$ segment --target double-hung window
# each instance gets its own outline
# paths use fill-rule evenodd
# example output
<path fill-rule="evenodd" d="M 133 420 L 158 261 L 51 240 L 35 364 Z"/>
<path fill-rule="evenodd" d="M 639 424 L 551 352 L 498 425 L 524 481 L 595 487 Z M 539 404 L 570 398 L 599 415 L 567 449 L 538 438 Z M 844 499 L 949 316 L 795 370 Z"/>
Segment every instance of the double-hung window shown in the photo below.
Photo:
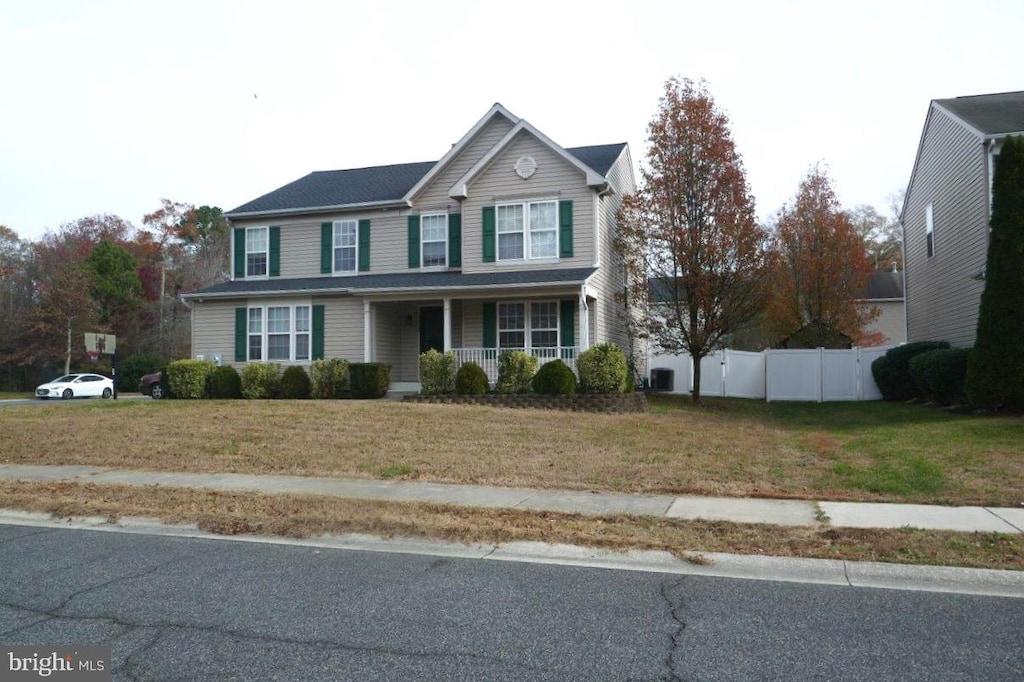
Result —
<path fill-rule="evenodd" d="M 248 308 L 248 361 L 304 361 L 310 359 L 310 305 L 271 305 Z"/>
<path fill-rule="evenodd" d="M 444 213 L 437 214 L 425 214 L 421 216 L 421 268 L 444 268 L 447 264 L 448 215 Z"/>
<path fill-rule="evenodd" d="M 498 348 L 524 349 L 529 348 L 553 348 L 559 345 L 559 326 L 558 305 L 554 300 L 528 303 L 499 303 L 497 313 L 498 321 Z"/>
<path fill-rule="evenodd" d="M 333 222 L 333 272 L 338 273 L 354 273 L 357 269 L 358 239 L 358 220 L 344 220 Z"/>
<path fill-rule="evenodd" d="M 555 258 L 558 252 L 558 204 L 556 200 L 496 205 L 497 249 L 498 260 L 513 260 Z"/>
<path fill-rule="evenodd" d="M 246 277 L 267 276 L 268 254 L 268 227 L 253 227 L 246 229 L 245 236 Z"/>

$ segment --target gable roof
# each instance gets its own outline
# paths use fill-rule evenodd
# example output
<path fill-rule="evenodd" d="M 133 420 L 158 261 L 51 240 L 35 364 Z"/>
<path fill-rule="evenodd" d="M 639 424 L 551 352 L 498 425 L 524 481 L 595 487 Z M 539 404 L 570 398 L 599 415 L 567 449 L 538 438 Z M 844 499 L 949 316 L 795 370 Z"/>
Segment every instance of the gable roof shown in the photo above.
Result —
<path fill-rule="evenodd" d="M 889 270 L 874 270 L 866 281 L 864 300 L 887 300 L 904 298 L 902 272 Z"/>
<path fill-rule="evenodd" d="M 952 114 L 985 136 L 998 136 L 1015 133 L 1024 132 L 1024 91 L 988 94 L 933 100 L 935 104 Z"/>

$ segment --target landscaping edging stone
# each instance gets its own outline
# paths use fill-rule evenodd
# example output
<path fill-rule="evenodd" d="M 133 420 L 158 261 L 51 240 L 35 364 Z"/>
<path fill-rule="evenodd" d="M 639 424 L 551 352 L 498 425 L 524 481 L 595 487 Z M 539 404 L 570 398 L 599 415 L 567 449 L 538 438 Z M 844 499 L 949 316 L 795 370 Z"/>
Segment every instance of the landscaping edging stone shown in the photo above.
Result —
<path fill-rule="evenodd" d="M 640 392 L 622 394 L 584 394 L 555 396 L 532 394 L 488 394 L 476 396 L 447 394 L 443 395 L 408 395 L 403 397 L 403 402 L 442 404 L 460 404 L 515 408 L 523 408 L 605 413 L 636 413 L 649 411 L 646 395 Z"/>

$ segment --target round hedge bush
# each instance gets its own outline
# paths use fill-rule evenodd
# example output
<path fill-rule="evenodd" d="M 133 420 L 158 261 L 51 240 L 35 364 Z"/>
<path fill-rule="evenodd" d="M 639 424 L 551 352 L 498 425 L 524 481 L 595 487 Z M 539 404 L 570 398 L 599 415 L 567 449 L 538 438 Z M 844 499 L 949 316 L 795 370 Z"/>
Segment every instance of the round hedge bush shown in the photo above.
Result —
<path fill-rule="evenodd" d="M 237 399 L 241 398 L 241 378 L 237 371 L 231 366 L 221 366 L 214 369 L 208 378 L 208 392 L 211 398 L 216 399 Z"/>
<path fill-rule="evenodd" d="M 460 367 L 456 375 L 455 384 L 455 392 L 459 395 L 482 395 L 488 392 L 489 384 L 487 376 L 484 370 L 478 364 L 471 362 L 467 362 Z"/>
<path fill-rule="evenodd" d="M 577 393 L 577 382 L 574 372 L 562 360 L 558 359 L 543 364 L 533 378 L 532 388 L 535 393 L 549 395 L 571 395 Z"/>
<path fill-rule="evenodd" d="M 311 391 L 311 382 L 309 377 L 305 370 L 300 366 L 290 366 L 285 369 L 281 378 L 281 384 L 283 397 L 287 399 L 306 399 L 310 397 Z"/>
<path fill-rule="evenodd" d="M 965 384 L 969 357 L 971 352 L 970 348 L 949 348 L 930 351 L 916 355 L 909 361 L 909 370 L 925 400 L 933 401 L 941 405 L 966 404 Z"/>
<path fill-rule="evenodd" d="M 922 353 L 939 349 L 949 349 L 949 344 L 944 341 L 923 341 L 900 345 L 891 349 L 884 355 L 873 362 L 871 368 L 873 377 L 884 399 L 890 401 L 904 401 L 919 397 L 918 387 L 910 373 L 909 363 L 913 357 Z"/>
<path fill-rule="evenodd" d="M 601 343 L 580 354 L 577 363 L 580 376 L 580 390 L 589 393 L 621 393 L 627 390 L 628 367 L 626 357 L 622 350 L 616 345 L 609 343 Z"/>

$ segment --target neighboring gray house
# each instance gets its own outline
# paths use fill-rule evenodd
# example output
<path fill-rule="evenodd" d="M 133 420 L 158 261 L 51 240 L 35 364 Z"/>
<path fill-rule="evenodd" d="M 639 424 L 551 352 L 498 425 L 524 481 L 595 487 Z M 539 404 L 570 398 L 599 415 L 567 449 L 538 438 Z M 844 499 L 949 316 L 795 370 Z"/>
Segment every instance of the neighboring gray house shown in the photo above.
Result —
<path fill-rule="evenodd" d="M 439 161 L 312 173 L 226 213 L 232 224 L 232 280 L 188 295 L 193 307 L 192 352 L 238 366 L 253 360 L 302 365 L 320 357 L 391 363 L 394 387 L 416 388 L 419 354 L 429 348 L 455 351 L 459 362 L 476 361 L 495 380 L 499 350 L 521 348 L 545 361 L 560 357 L 574 367 L 577 353 L 605 340 L 629 349 L 624 311 L 618 297 L 624 286 L 624 267 L 612 248 L 616 210 L 624 194 L 634 191 L 633 166 L 626 143 L 565 149 L 497 103 Z"/>
<path fill-rule="evenodd" d="M 869 334 L 879 333 L 878 345 L 900 344 L 906 342 L 906 310 L 903 286 L 903 273 L 897 270 L 875 270 L 868 279 L 864 298 L 857 301 L 860 306 L 877 308 L 880 312 L 879 316 L 865 326 L 864 333 Z"/>
<path fill-rule="evenodd" d="M 992 170 L 1003 139 L 1009 134 L 1024 134 L 1024 91 L 933 100 L 929 107 L 901 216 L 904 243 L 907 341 L 944 340 L 959 348 L 974 344 L 980 296 L 984 287 L 984 269 L 988 244 Z"/>

